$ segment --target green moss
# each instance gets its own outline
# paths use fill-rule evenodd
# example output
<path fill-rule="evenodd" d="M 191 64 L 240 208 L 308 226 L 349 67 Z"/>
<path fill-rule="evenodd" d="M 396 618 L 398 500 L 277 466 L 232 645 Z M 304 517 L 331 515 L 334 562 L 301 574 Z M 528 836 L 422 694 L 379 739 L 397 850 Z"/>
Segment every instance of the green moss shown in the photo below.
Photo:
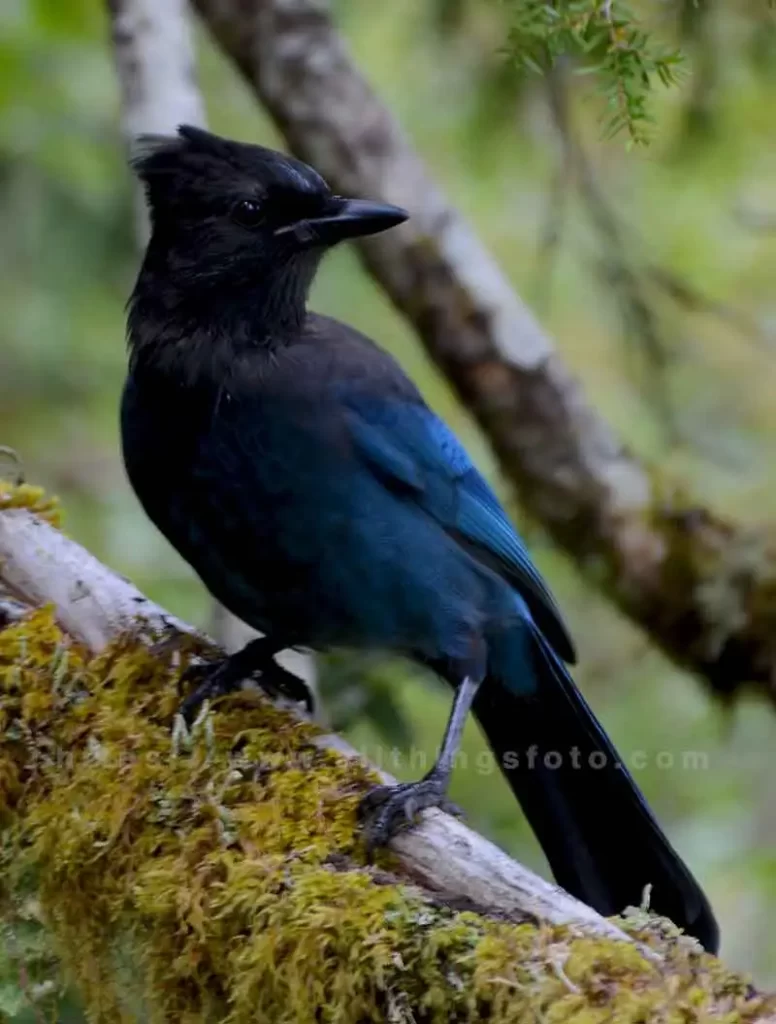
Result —
<path fill-rule="evenodd" d="M 67 975 L 74 981 L 93 1021 L 202 1022 L 401 1022 L 536 1021 L 576 1024 L 753 1020 L 765 1012 L 762 999 L 746 998 L 746 983 L 682 939 L 655 940 L 667 961 L 663 969 L 644 959 L 634 945 L 573 936 L 566 929 L 517 924 L 452 911 L 413 887 L 366 867 L 355 821 L 358 799 L 373 781 L 363 766 L 315 746 L 316 731 L 259 699 L 235 695 L 184 736 L 171 729 L 179 698 L 177 674 L 141 637 L 125 638 L 95 658 L 65 638 L 46 609 L 0 633 L 0 815 L 5 826 L 1 877 L 10 894 L 33 887 Z"/>

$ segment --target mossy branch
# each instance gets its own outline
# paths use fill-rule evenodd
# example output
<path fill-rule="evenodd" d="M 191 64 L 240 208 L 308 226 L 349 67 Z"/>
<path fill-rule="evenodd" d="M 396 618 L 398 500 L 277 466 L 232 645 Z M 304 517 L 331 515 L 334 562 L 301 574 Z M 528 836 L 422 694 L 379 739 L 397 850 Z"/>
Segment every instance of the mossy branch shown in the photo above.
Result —
<path fill-rule="evenodd" d="M 366 866 L 356 822 L 356 804 L 377 773 L 314 726 L 254 695 L 239 695 L 201 716 L 190 732 L 175 726 L 179 675 L 191 643 L 159 645 L 161 634 L 194 635 L 48 523 L 0 491 L 0 582 L 27 603 L 49 605 L 0 631 L 0 889 L 7 909 L 35 897 L 68 977 L 75 982 L 92 1021 L 205 1022 L 423 1022 L 542 1019 L 581 1022 L 671 1020 L 765 1021 L 776 1005 L 665 924 L 641 915 L 622 923 L 639 941 L 516 864 L 454 819 L 430 811 L 419 826 L 399 837 L 378 865 Z"/>
<path fill-rule="evenodd" d="M 182 649 L 197 650 L 210 643 L 208 639 L 146 598 L 130 582 L 111 571 L 83 548 L 29 510 L 10 505 L 3 510 L 3 497 L 10 489 L 0 483 L 0 582 L 15 596 L 32 606 L 52 606 L 60 625 L 72 639 L 97 656 L 112 644 L 136 635 L 147 646 L 151 638 L 180 637 Z M 450 816 L 434 811 L 424 816 L 423 826 L 395 839 L 392 847 L 416 882 L 486 908 L 559 924 L 571 924 L 598 934 L 624 939 L 623 933 L 584 905 L 507 858 L 504 854 Z M 358 760 L 357 754 L 339 737 L 327 736 L 318 730 L 316 743 L 341 757 Z M 176 644 L 160 644 L 160 672 L 166 650 Z M 369 767 L 375 780 L 389 777 Z M 176 671 L 168 664 L 167 675 Z M 299 728 L 311 728 L 304 721 Z"/>

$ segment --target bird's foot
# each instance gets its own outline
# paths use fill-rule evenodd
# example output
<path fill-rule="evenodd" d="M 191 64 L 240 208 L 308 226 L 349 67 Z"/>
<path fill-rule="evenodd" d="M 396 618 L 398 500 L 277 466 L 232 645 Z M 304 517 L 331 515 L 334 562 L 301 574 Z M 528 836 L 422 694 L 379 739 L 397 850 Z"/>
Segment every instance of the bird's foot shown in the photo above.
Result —
<path fill-rule="evenodd" d="M 419 782 L 377 786 L 364 796 L 359 807 L 359 815 L 362 821 L 366 844 L 369 851 L 386 845 L 394 835 L 411 827 L 415 822 L 416 815 L 424 809 L 436 807 L 457 817 L 463 816 L 461 809 L 447 799 L 446 794 L 448 779 L 441 774 L 432 772 Z"/>
<path fill-rule="evenodd" d="M 181 676 L 180 684 L 183 688 L 190 683 L 195 683 L 194 687 L 182 701 L 179 711 L 185 722 L 190 725 L 204 703 L 228 694 L 240 688 L 244 675 L 232 672 L 231 657 L 225 656 L 205 663 L 198 663 L 191 666 Z"/>
<path fill-rule="evenodd" d="M 307 713 L 312 714 L 314 710 L 314 696 L 312 691 L 303 679 L 281 666 L 273 659 L 268 665 L 264 667 L 256 678 L 258 684 L 271 699 L 284 699 L 299 704 L 304 704 Z"/>
<path fill-rule="evenodd" d="M 248 678 L 253 679 L 269 697 L 285 699 L 304 704 L 309 714 L 313 709 L 313 695 L 305 682 L 270 658 L 259 667 L 246 671 L 244 660 L 239 656 L 243 653 L 238 651 L 237 655 L 227 656 L 205 664 L 198 664 L 188 669 L 180 679 L 183 684 L 196 680 L 197 684 L 182 702 L 179 712 L 187 724 L 191 724 L 203 704 L 241 689 L 242 682 Z"/>

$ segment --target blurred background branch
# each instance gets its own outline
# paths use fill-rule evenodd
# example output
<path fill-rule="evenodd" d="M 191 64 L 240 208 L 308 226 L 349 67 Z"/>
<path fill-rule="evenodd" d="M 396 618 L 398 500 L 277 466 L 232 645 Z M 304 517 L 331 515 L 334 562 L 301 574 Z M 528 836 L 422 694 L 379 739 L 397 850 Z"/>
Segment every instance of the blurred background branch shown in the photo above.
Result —
<path fill-rule="evenodd" d="M 122 99 L 123 127 L 129 151 L 137 137 L 146 134 L 171 134 L 181 122 L 204 126 L 205 112 L 197 81 L 188 0 L 167 0 L 163 5 L 149 0 L 106 0 L 111 19 L 112 40 Z M 137 210 L 136 229 L 138 248 L 142 253 L 148 236 L 147 212 L 141 188 L 135 184 Z"/>

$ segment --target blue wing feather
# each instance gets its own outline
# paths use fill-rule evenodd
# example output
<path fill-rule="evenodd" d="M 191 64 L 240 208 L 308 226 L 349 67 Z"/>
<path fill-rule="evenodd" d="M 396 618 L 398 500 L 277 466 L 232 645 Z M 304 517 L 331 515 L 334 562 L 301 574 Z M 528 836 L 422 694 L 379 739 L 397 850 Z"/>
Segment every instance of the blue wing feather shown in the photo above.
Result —
<path fill-rule="evenodd" d="M 426 406 L 417 402 L 378 399 L 373 395 L 357 399 L 352 393 L 343 397 L 351 437 L 360 455 L 389 486 L 399 487 L 460 540 L 472 554 L 500 572 L 523 596 L 537 624 L 559 656 L 569 663 L 575 660 L 574 647 L 553 598 L 495 495 L 475 467 L 467 453 L 451 430 Z"/>

